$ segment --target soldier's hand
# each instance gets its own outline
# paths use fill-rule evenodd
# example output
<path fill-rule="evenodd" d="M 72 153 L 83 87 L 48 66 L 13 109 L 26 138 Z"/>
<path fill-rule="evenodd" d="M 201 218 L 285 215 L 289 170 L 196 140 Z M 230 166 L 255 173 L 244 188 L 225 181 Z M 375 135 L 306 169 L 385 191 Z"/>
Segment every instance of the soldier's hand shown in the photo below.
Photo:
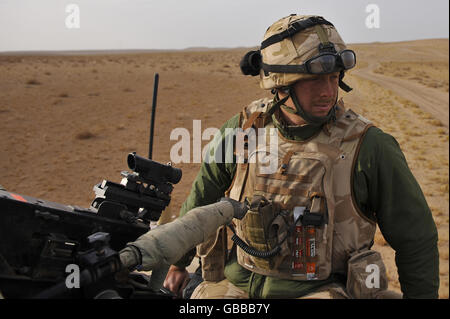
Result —
<path fill-rule="evenodd" d="M 183 288 L 184 289 L 188 283 L 190 279 L 188 271 L 184 268 L 176 267 L 178 266 L 171 265 L 168 272 L 165 280 L 163 285 L 172 292 L 177 295 L 178 299 L 182 297 Z"/>
<path fill-rule="evenodd" d="M 128 269 L 130 270 L 137 266 L 141 264 L 141 256 L 139 252 L 139 249 L 134 246 L 130 245 L 123 249 L 119 252 L 120 260 L 123 267 Z"/>
<path fill-rule="evenodd" d="M 225 201 L 230 203 L 233 205 L 234 213 L 234 218 L 236 218 L 240 220 L 244 217 L 248 210 L 248 205 L 247 201 L 243 202 L 240 202 L 227 197 L 222 197 L 220 201 Z"/>

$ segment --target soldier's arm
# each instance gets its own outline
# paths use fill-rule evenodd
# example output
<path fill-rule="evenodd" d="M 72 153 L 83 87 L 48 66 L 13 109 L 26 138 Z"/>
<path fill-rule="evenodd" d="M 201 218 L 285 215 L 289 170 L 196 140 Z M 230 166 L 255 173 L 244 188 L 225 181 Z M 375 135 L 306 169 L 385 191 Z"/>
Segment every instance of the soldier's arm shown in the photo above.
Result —
<path fill-rule="evenodd" d="M 439 285 L 439 257 L 437 243 L 438 239 L 437 230 L 432 215 L 422 191 L 411 171 L 397 141 L 390 135 L 383 132 L 377 128 L 370 128 L 364 138 L 356 164 L 353 184 L 357 205 L 367 216 L 375 218 L 385 239 L 396 252 L 395 260 L 397 265 L 401 289 L 405 298 L 437 298 Z"/>
<path fill-rule="evenodd" d="M 231 184 L 234 174 L 236 166 L 234 163 L 227 163 L 224 159 L 220 164 L 215 161 L 203 161 L 200 170 L 193 183 L 190 193 L 181 208 L 179 215 L 182 216 L 193 208 L 214 203 L 222 197 Z M 237 128 L 239 124 L 239 114 L 236 114 L 221 127 L 220 132 L 220 137 L 216 140 L 211 141 L 210 145 L 213 150 L 217 151 L 216 148 L 226 144 L 216 142 L 225 141 L 225 134 L 226 128 Z M 195 255 L 195 249 L 187 254 L 175 264 L 178 267 L 187 267 L 191 262 Z M 232 152 L 234 150 L 224 149 L 222 154 L 226 154 L 228 152 Z"/>

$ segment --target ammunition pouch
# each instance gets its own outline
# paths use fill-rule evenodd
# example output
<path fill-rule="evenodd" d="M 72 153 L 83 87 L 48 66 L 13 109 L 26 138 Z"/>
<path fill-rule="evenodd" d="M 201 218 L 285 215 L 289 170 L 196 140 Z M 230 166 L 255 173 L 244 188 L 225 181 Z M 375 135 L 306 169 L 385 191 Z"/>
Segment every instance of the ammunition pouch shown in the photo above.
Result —
<path fill-rule="evenodd" d="M 386 272 L 386 268 L 384 264 L 380 253 L 373 250 L 366 250 L 352 255 L 348 261 L 348 267 L 346 289 L 350 298 L 357 299 L 374 299 L 383 298 L 383 296 L 387 290 L 388 286 L 388 281 Z"/>
<path fill-rule="evenodd" d="M 210 237 L 204 242 L 197 246 L 197 255 L 201 258 L 202 272 L 202 276 L 204 280 L 209 281 L 217 282 L 222 280 L 225 278 L 224 274 L 224 270 L 227 253 L 227 235 L 226 226 L 221 226 L 214 235 Z"/>

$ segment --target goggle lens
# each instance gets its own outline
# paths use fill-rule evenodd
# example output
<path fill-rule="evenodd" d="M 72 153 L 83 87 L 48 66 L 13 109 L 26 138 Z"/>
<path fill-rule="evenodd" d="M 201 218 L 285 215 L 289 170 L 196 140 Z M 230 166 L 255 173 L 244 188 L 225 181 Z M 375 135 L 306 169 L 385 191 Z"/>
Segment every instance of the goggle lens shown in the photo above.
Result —
<path fill-rule="evenodd" d="M 339 61 L 343 68 L 346 70 L 350 69 L 354 67 L 356 63 L 356 57 L 354 52 L 350 50 L 345 50 L 337 54 L 324 54 L 314 58 L 307 62 L 308 69 L 309 73 L 316 74 L 322 74 L 331 73 L 337 71 L 337 61 Z"/>
<path fill-rule="evenodd" d="M 354 52 L 349 50 L 345 50 L 341 52 L 340 56 L 345 70 L 346 70 L 350 69 L 354 67 L 356 63 L 356 57 Z"/>
<path fill-rule="evenodd" d="M 331 55 L 325 55 L 318 57 L 315 59 L 311 60 L 309 64 L 310 72 L 314 74 L 330 73 L 334 70 L 336 62 L 336 60 L 335 56 Z"/>

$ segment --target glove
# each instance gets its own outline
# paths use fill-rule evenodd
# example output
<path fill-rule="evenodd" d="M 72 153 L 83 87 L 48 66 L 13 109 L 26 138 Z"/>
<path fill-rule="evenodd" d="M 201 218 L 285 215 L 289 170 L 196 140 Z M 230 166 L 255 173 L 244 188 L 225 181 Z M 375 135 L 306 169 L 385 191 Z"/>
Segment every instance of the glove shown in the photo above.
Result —
<path fill-rule="evenodd" d="M 236 218 L 240 220 L 245 216 L 248 210 L 248 203 L 246 198 L 245 201 L 246 202 L 240 202 L 227 197 L 222 197 L 220 201 L 221 202 L 228 202 L 232 204 L 233 205 L 234 213 L 234 218 Z"/>
<path fill-rule="evenodd" d="M 135 268 L 137 266 L 141 264 L 141 260 L 142 258 L 140 252 L 138 248 L 131 245 L 130 245 L 122 249 L 119 253 L 120 259 L 123 267 L 128 269 L 131 270 Z"/>

